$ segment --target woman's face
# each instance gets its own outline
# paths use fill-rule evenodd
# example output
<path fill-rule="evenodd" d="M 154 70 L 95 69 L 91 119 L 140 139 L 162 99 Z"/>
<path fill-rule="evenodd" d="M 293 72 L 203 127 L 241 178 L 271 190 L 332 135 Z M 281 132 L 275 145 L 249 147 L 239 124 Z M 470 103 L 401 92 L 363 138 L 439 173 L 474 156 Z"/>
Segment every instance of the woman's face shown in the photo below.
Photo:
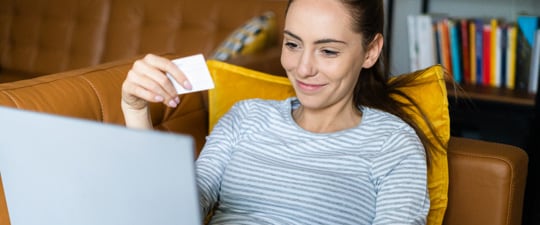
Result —
<path fill-rule="evenodd" d="M 281 62 L 303 106 L 310 109 L 324 109 L 337 104 L 351 104 L 354 87 L 362 67 L 368 67 L 365 62 L 365 52 L 362 45 L 362 35 L 353 31 L 353 23 L 349 12 L 339 0 L 295 0 L 289 7 L 285 23 L 284 40 L 281 58 Z"/>

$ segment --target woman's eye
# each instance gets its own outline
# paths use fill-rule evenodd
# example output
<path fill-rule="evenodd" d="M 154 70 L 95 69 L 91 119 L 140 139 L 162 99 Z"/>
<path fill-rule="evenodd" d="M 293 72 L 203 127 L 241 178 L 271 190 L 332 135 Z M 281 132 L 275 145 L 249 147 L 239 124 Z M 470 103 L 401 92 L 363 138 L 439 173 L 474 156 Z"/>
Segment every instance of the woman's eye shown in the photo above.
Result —
<path fill-rule="evenodd" d="M 290 49 L 294 49 L 298 47 L 299 46 L 295 43 L 290 42 L 286 42 L 285 45 L 287 47 Z"/>
<path fill-rule="evenodd" d="M 322 50 L 322 53 L 327 56 L 337 56 L 339 53 L 340 52 L 329 50 Z"/>

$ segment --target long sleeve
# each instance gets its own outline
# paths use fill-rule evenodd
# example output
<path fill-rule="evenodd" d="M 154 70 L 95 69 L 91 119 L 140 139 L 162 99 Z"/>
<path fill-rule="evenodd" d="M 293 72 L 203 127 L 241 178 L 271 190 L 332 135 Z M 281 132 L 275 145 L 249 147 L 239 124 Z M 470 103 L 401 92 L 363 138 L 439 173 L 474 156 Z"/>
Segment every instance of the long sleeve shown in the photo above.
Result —
<path fill-rule="evenodd" d="M 376 202 L 376 210 L 373 224 L 426 224 L 426 218 L 429 211 L 429 196 L 427 186 L 427 170 L 424 149 L 420 141 L 416 135 L 410 131 L 404 132 L 399 131 L 392 134 L 384 144 L 380 155 L 374 160 L 372 171 L 376 188 L 377 197 Z"/>
<path fill-rule="evenodd" d="M 241 107 L 235 104 L 228 113 L 223 116 L 214 128 L 211 134 L 207 137 L 207 141 L 201 153 L 196 162 L 197 184 L 200 196 L 200 203 L 202 208 L 203 216 L 208 214 L 209 210 L 211 210 L 214 204 L 218 201 L 222 178 L 226 167 L 230 160 L 232 152 L 241 130 L 238 127 L 242 118 Z"/>

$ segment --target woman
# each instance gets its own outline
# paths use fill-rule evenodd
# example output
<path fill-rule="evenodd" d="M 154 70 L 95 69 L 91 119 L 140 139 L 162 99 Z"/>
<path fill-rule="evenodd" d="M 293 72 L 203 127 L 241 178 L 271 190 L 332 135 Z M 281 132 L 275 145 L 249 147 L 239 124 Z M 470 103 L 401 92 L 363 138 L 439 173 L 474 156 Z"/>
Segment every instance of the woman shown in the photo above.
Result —
<path fill-rule="evenodd" d="M 211 224 L 425 224 L 429 206 L 426 151 L 431 145 L 399 103 L 390 98 L 390 94 L 401 94 L 396 88 L 407 84 L 408 80 L 396 79 L 390 83 L 380 55 L 383 44 L 382 32 L 384 21 L 382 0 L 291 0 L 287 9 L 281 62 L 296 92 L 296 96 L 283 101 L 249 100 L 237 103 L 216 125 L 197 161 L 197 180 L 202 207 L 206 213 L 215 208 Z M 189 90 L 191 84 L 169 60 L 150 55 L 143 59 L 135 62 L 124 83 L 122 105 L 128 127 L 152 128 L 146 102 L 161 102 L 175 108 L 179 102 L 173 87 L 163 73 L 169 72 Z"/>

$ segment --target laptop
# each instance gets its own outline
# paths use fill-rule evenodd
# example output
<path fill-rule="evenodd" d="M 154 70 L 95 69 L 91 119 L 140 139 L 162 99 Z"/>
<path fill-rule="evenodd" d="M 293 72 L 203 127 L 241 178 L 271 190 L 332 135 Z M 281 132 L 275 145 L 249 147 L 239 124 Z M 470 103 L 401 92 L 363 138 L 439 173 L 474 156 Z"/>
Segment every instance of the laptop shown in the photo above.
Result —
<path fill-rule="evenodd" d="M 0 107 L 0 171 L 10 219 L 12 225 L 193 225 L 202 223 L 194 172 L 194 144 L 191 137 L 155 131 L 129 129 L 121 126 L 10 108 Z"/>

